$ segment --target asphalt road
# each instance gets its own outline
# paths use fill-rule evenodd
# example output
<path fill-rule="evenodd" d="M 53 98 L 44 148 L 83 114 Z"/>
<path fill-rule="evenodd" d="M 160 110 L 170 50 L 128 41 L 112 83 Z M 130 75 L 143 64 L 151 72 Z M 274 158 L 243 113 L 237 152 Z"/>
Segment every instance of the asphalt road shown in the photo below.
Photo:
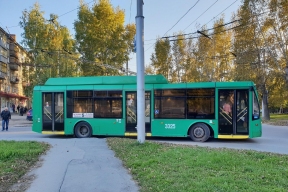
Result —
<path fill-rule="evenodd" d="M 268 152 L 284 154 L 288 154 L 288 126 L 276 126 L 268 125 L 264 124 L 262 137 L 258 138 L 249 139 L 243 140 L 210 139 L 206 142 L 202 143 L 198 142 L 193 142 L 188 138 L 147 138 L 147 140 L 155 141 L 160 142 L 167 142 L 177 144 L 194 145 L 212 147 L 222 147 L 238 149 L 247 149 Z M 0 140 L 4 139 L 11 140 L 29 140 L 44 141 L 50 143 L 60 140 L 64 141 L 73 140 L 78 141 L 80 140 L 72 137 L 59 136 L 43 135 L 31 131 L 31 123 L 29 124 L 21 124 L 21 126 L 11 127 L 9 131 L 2 134 L 0 133 Z M 106 140 L 94 137 L 87 139 Z"/>
<path fill-rule="evenodd" d="M 79 139 L 71 137 L 63 136 L 44 135 L 32 132 L 31 129 L 32 122 L 25 120 L 25 116 L 12 115 L 9 131 L 0 132 L 0 140 L 31 140 L 51 143 L 52 147 L 46 155 L 42 157 L 42 165 L 28 174 L 36 177 L 31 184 L 27 191 L 32 192 L 40 191 L 45 192 L 57 191 L 64 192 L 74 192 L 82 191 L 88 192 L 93 191 L 108 192 L 135 192 L 140 190 L 137 185 L 132 179 L 128 171 L 122 165 L 121 161 L 114 156 L 114 152 L 109 149 L 106 143 L 106 139 L 94 137 L 83 139 Z M 178 144 L 193 145 L 212 147 L 221 147 L 262 151 L 284 154 L 288 154 L 288 126 L 279 126 L 263 125 L 263 137 L 245 140 L 225 140 L 211 139 L 204 143 L 199 143 L 193 142 L 188 138 L 146 138 L 149 140 L 160 142 L 166 142 Z"/>
<path fill-rule="evenodd" d="M 166 142 L 178 144 L 193 145 L 213 147 L 222 147 L 240 149 L 249 149 L 253 150 L 271 152 L 275 153 L 288 154 L 288 126 L 275 126 L 263 124 L 263 132 L 262 137 L 244 140 L 230 140 L 210 139 L 206 142 L 203 143 L 193 142 L 188 138 L 147 138 L 147 140 L 150 140 L 162 142 Z M 33 140 L 50 142 L 51 141 L 64 140 L 64 141 L 73 139 L 77 141 L 80 140 L 72 137 L 54 136 L 42 135 L 31 131 L 32 121 L 27 121 L 25 115 L 21 116 L 14 114 L 10 122 L 10 130 L 0 135 L 0 139 L 25 140 Z M 103 140 L 98 138 L 92 137 L 97 140 Z"/>

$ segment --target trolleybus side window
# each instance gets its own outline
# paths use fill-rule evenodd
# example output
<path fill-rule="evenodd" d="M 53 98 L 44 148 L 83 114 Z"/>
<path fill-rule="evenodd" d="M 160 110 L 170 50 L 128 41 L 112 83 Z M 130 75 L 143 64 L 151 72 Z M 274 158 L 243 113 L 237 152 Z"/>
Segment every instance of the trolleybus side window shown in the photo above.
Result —
<path fill-rule="evenodd" d="M 94 118 L 122 118 L 122 91 L 108 91 L 104 90 L 106 91 L 94 91 L 94 95 L 93 96 L 93 91 L 67 91 L 67 116 L 68 118 L 72 118 L 72 114 L 75 113 L 92 113 L 94 114 Z"/>
<path fill-rule="evenodd" d="M 122 118 L 122 91 L 94 91 L 94 106 L 95 110 L 94 117 L 99 118 Z"/>
<path fill-rule="evenodd" d="M 215 113 L 214 109 L 215 103 L 215 89 L 187 89 L 187 118 L 190 119 L 214 119 L 215 117 Z"/>
<path fill-rule="evenodd" d="M 92 113 L 93 111 L 92 106 L 93 108 L 92 102 L 93 104 L 93 100 L 92 93 L 94 92 L 87 90 L 89 91 L 67 91 L 67 117 L 70 118 L 71 118 L 73 113 Z"/>
<path fill-rule="evenodd" d="M 185 112 L 186 94 L 186 90 L 184 89 L 169 89 L 165 90 L 155 90 L 155 118 L 166 118 L 181 119 L 185 118 Z"/>
<path fill-rule="evenodd" d="M 199 119 L 215 119 L 215 113 L 214 109 L 215 105 L 215 89 L 169 89 L 167 90 L 155 90 L 155 118 L 178 118 Z"/>

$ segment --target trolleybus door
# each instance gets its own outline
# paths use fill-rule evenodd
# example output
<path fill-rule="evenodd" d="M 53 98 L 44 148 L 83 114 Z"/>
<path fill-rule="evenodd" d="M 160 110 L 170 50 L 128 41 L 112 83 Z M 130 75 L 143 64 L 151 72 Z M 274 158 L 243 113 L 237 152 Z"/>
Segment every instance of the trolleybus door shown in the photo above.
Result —
<path fill-rule="evenodd" d="M 135 91 L 127 91 L 126 94 L 126 132 L 137 132 L 137 128 L 136 130 L 137 124 L 137 92 Z M 151 113 L 150 104 L 151 106 L 150 99 L 150 91 L 146 91 L 145 94 L 145 131 L 146 133 L 151 132 Z"/>
<path fill-rule="evenodd" d="M 43 131 L 64 131 L 64 104 L 63 106 L 64 101 L 63 92 L 59 92 L 53 93 L 55 92 L 49 93 L 43 93 L 42 97 L 43 109 L 42 113 L 43 115 Z"/>
<path fill-rule="evenodd" d="M 248 120 L 249 105 L 248 104 L 249 90 L 243 89 L 239 90 L 219 90 L 219 98 L 218 115 L 219 134 L 236 135 L 247 135 L 249 126 L 248 125 L 249 121 Z"/>

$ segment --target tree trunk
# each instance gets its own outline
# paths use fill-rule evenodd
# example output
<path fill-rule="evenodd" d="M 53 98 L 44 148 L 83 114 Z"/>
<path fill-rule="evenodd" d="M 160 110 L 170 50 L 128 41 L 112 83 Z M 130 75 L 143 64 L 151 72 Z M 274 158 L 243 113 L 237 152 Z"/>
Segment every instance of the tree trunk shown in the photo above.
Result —
<path fill-rule="evenodd" d="M 278 113 L 281 114 L 283 113 L 283 107 L 281 103 L 280 108 Z"/>
<path fill-rule="evenodd" d="M 285 69 L 285 76 L 286 82 L 288 85 L 288 62 L 285 63 L 287 63 Z"/>
<path fill-rule="evenodd" d="M 268 108 L 268 95 L 267 90 L 265 90 L 262 97 L 262 119 L 265 120 L 270 120 L 270 116 Z"/>

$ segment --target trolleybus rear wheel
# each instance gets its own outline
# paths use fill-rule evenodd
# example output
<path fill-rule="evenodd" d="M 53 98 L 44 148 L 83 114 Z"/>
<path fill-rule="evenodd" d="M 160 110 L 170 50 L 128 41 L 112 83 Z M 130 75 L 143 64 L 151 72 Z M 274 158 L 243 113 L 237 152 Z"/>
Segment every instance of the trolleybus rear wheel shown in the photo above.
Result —
<path fill-rule="evenodd" d="M 210 135 L 210 130 L 208 126 L 206 124 L 202 123 L 198 123 L 194 125 L 193 125 L 191 129 L 190 130 L 190 137 L 193 141 L 200 142 L 204 142 L 209 139 Z"/>
<path fill-rule="evenodd" d="M 74 131 L 76 137 L 79 138 L 86 138 L 91 136 L 92 134 L 92 129 L 90 125 L 91 124 L 89 124 L 85 122 L 81 122 L 77 124 Z"/>

